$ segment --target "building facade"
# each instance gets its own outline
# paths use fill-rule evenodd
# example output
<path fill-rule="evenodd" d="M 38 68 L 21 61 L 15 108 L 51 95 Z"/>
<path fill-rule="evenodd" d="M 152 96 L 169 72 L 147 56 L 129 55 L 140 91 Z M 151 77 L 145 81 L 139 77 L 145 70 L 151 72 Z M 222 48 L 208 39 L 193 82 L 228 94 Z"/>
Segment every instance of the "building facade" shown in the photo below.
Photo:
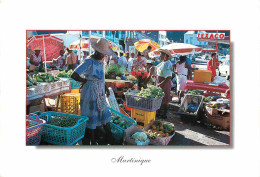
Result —
<path fill-rule="evenodd" d="M 202 47 L 203 48 L 207 48 L 211 47 L 210 48 L 214 46 L 208 44 L 208 42 L 202 41 L 198 41 L 197 38 L 197 33 L 206 33 L 206 31 L 189 31 L 185 33 L 184 36 L 184 43 L 190 44 Z"/>
<path fill-rule="evenodd" d="M 165 31 L 136 31 L 137 35 L 137 37 L 139 40 L 142 39 L 150 39 L 158 43 L 161 47 L 165 45 L 167 45 L 167 32 Z"/>

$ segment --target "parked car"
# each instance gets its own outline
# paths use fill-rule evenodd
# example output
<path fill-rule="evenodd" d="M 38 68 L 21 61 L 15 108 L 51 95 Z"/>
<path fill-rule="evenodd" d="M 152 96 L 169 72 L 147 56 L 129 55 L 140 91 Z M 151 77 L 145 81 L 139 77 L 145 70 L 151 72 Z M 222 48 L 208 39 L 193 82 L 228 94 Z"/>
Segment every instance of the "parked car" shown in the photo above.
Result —
<path fill-rule="evenodd" d="M 230 74 L 230 60 L 225 60 L 220 63 L 218 71 L 219 71 L 219 76 L 229 76 Z"/>

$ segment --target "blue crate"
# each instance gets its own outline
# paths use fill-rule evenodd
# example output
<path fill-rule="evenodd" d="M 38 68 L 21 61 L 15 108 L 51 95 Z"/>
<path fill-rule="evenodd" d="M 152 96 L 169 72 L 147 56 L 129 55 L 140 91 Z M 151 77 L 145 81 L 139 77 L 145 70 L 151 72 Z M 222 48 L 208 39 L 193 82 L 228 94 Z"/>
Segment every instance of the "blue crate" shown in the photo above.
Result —
<path fill-rule="evenodd" d="M 44 112 L 39 115 L 39 119 L 40 118 L 46 121 L 46 123 L 43 127 L 42 137 L 42 141 L 52 144 L 59 145 L 73 145 L 75 144 L 84 137 L 86 127 L 86 123 L 88 119 L 88 117 L 70 114 L 63 113 L 57 112 Z M 68 118 L 74 118 L 78 119 L 78 121 L 76 125 L 72 127 L 67 128 L 63 127 L 60 127 L 48 124 L 48 121 L 60 119 L 65 117 Z"/>
<path fill-rule="evenodd" d="M 76 89 L 80 88 L 81 84 L 80 82 L 74 80 L 74 79 L 71 78 L 69 79 L 71 84 L 71 89 Z"/>
<path fill-rule="evenodd" d="M 121 127 L 113 123 L 111 119 L 111 121 L 110 124 L 112 125 L 110 126 L 112 135 L 114 137 L 115 141 L 121 143 L 123 141 L 123 137 L 125 129 L 124 129 Z M 116 116 L 120 116 L 129 126 L 130 127 L 135 126 L 137 125 L 136 121 L 128 117 L 121 113 L 116 111 L 113 109 L 108 107 L 108 108 L 110 111 L 112 115 Z"/>

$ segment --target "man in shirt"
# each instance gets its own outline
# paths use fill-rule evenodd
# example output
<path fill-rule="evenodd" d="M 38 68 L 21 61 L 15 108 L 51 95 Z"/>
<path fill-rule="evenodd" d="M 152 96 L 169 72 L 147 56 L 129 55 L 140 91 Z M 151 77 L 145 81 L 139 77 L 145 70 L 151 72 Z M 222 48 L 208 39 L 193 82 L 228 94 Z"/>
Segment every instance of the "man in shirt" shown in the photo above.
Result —
<path fill-rule="evenodd" d="M 63 68 L 66 62 L 66 59 L 64 53 L 65 55 L 65 51 L 64 50 L 60 50 L 60 54 L 56 59 L 52 59 L 55 61 L 57 67 L 59 68 Z"/>
<path fill-rule="evenodd" d="M 135 55 L 134 53 L 131 53 L 131 58 L 129 58 L 128 62 L 128 66 L 127 71 L 130 72 L 131 72 L 131 69 Z"/>
<path fill-rule="evenodd" d="M 143 51 L 143 55 L 148 61 L 150 59 L 148 53 L 149 55 L 149 51 L 150 53 L 152 48 L 151 46 L 148 46 L 146 50 Z"/>
<path fill-rule="evenodd" d="M 213 83 L 214 78 L 216 75 L 216 69 L 218 68 L 219 64 L 219 62 L 217 58 L 216 53 L 212 53 L 211 55 L 211 59 L 207 64 L 207 70 L 213 71 L 212 72 L 212 76 L 211 80 Z"/>
<path fill-rule="evenodd" d="M 71 70 L 70 69 L 74 70 L 77 63 L 77 56 L 72 50 L 68 50 L 67 63 L 67 70 Z"/>
<path fill-rule="evenodd" d="M 122 52 L 120 52 L 120 58 L 118 60 L 118 65 L 121 67 L 125 67 L 123 68 L 127 69 L 127 59 L 124 57 Z"/>

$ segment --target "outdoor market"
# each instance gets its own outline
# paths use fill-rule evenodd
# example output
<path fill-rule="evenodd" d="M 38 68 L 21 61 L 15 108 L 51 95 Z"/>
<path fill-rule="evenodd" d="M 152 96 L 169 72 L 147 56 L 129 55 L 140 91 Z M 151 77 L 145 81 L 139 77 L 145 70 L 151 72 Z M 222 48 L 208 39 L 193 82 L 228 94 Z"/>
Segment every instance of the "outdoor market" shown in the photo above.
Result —
<path fill-rule="evenodd" d="M 27 31 L 26 51 L 27 55 L 26 78 L 26 145 L 134 145 L 158 146 L 185 145 L 201 145 L 205 146 L 216 145 L 226 146 L 230 145 L 231 118 L 230 113 L 231 102 L 230 52 L 230 44 L 229 31 L 79 31 Z"/>

